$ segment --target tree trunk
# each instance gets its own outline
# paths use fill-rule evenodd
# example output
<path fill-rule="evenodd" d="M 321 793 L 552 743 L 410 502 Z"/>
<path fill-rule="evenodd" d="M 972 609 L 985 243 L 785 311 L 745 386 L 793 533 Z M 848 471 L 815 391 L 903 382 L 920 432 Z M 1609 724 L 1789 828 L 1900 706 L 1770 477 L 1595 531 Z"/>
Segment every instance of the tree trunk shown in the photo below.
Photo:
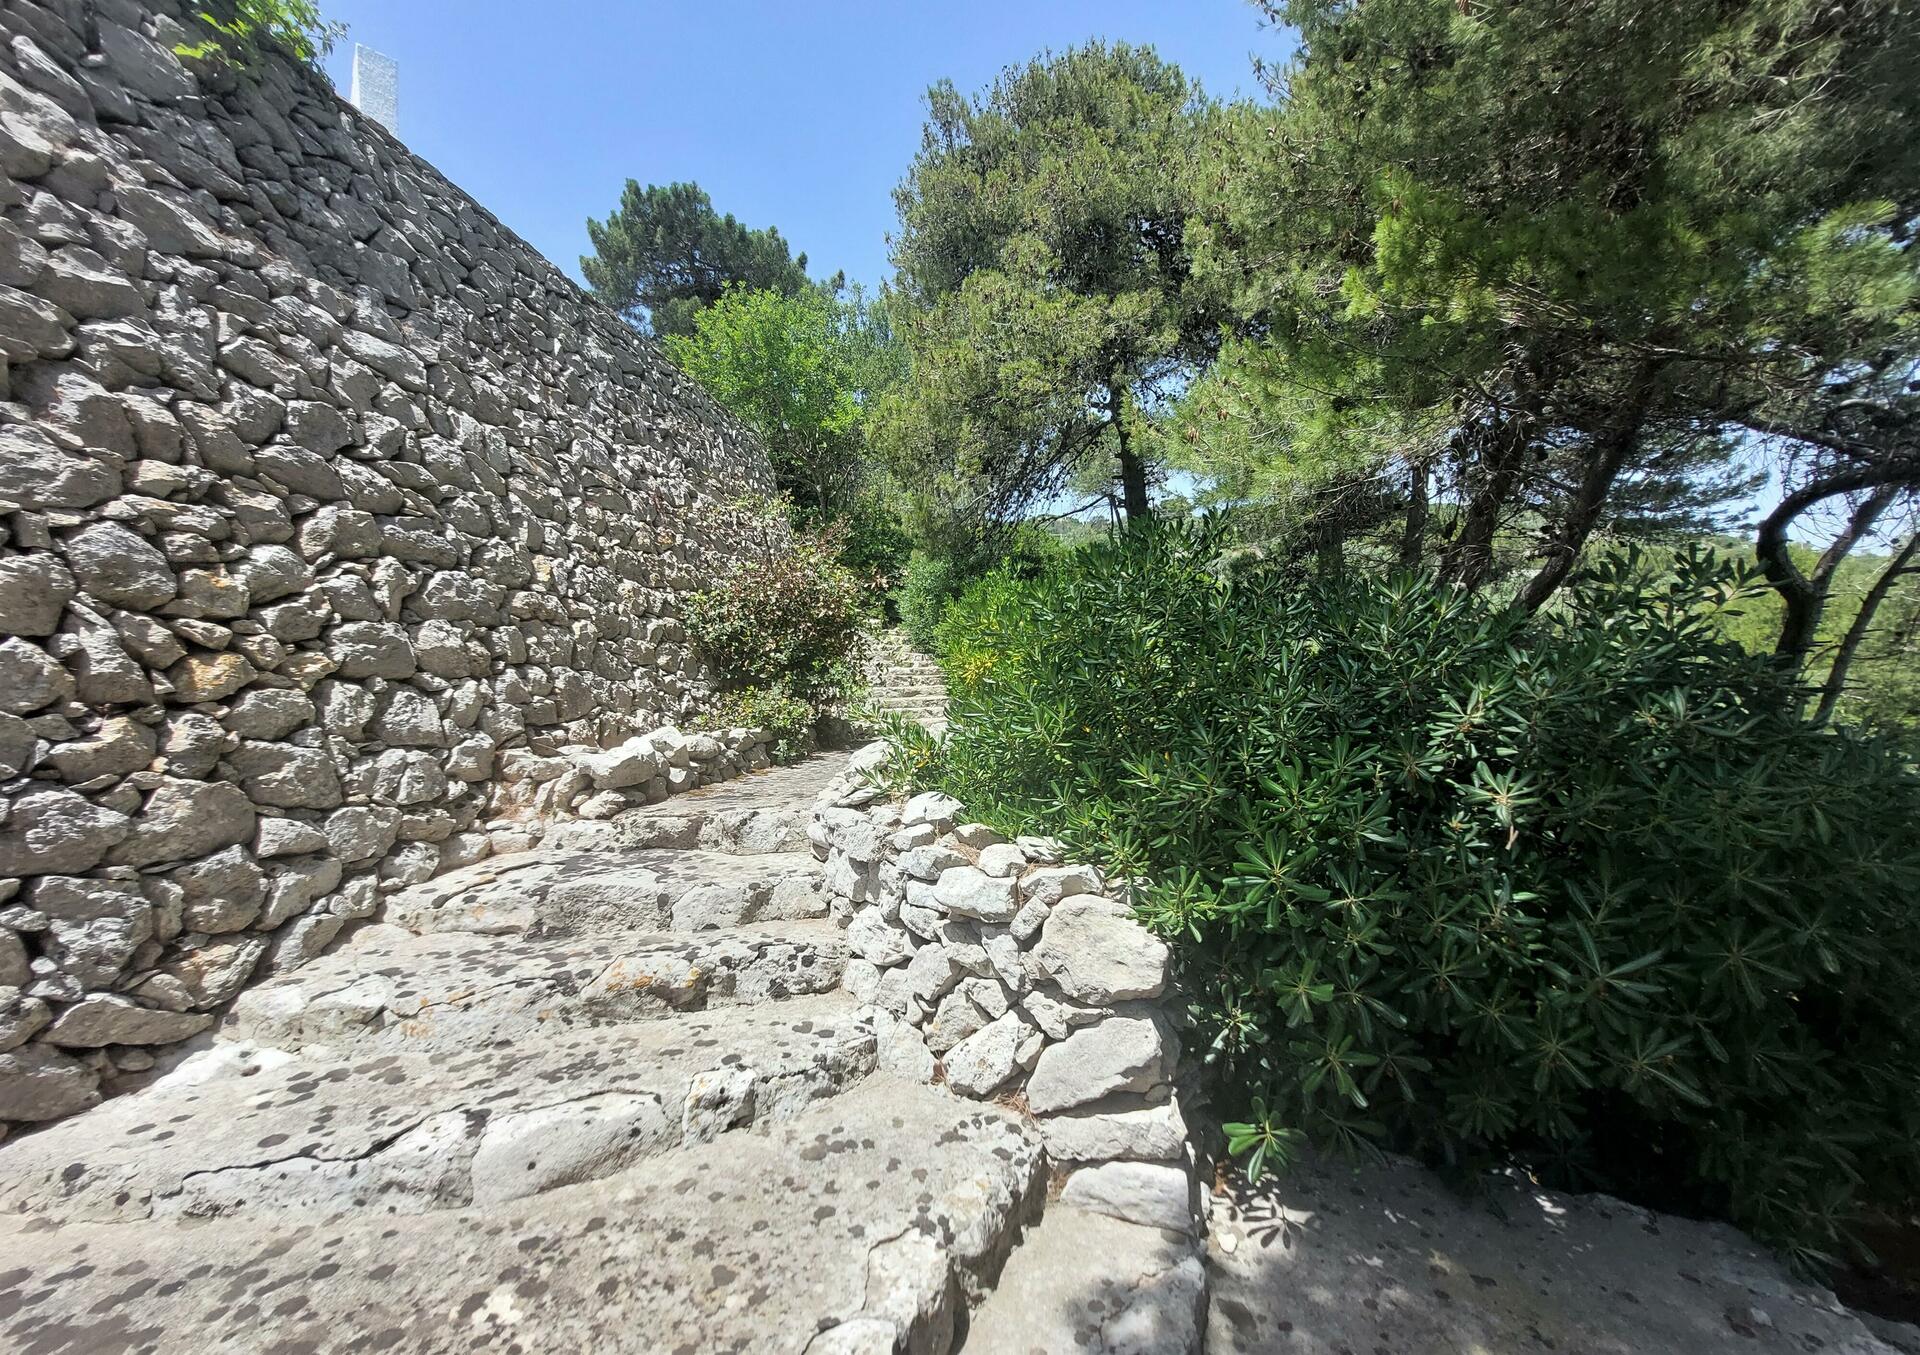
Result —
<path fill-rule="evenodd" d="M 1554 593 L 1572 569 L 1597 522 L 1609 492 L 1637 443 L 1652 397 L 1657 364 L 1643 364 L 1636 372 L 1622 419 L 1604 434 L 1588 459 L 1580 483 L 1565 510 L 1559 527 L 1548 543 L 1544 564 L 1521 589 L 1515 604 L 1528 615 L 1534 614 Z"/>
<path fill-rule="evenodd" d="M 1782 626 L 1775 652 L 1783 667 L 1798 673 L 1812 648 L 1834 570 L 1899 492 L 1899 485 L 1882 482 L 1853 483 L 1863 472 L 1838 475 L 1805 487 L 1787 498 L 1762 524 L 1756 542 L 1756 553 L 1771 584 L 1782 596 L 1784 607 Z M 1844 530 L 1820 557 L 1811 576 L 1801 572 L 1791 557 L 1787 532 L 1792 521 L 1815 503 L 1853 489 L 1871 487 L 1875 492 L 1855 510 Z"/>
<path fill-rule="evenodd" d="M 1904 546 L 1899 550 L 1862 599 L 1861 607 L 1837 649 L 1814 715 L 1815 722 L 1824 723 L 1829 719 L 1844 689 L 1848 672 L 1861 644 L 1870 632 L 1875 614 L 1899 578 L 1910 571 L 1910 566 L 1920 545 L 1920 530 L 1910 534 Z"/>
<path fill-rule="evenodd" d="M 1147 521 L 1152 514 L 1148 494 L 1147 469 L 1144 460 L 1132 449 L 1124 417 L 1123 393 L 1118 386 L 1109 386 L 1110 419 L 1118 441 L 1118 462 L 1126 517 L 1129 525 Z"/>
<path fill-rule="evenodd" d="M 1491 446 L 1486 457 L 1484 477 L 1468 502 L 1461 529 L 1448 550 L 1444 571 L 1469 591 L 1477 590 L 1485 581 L 1492 566 L 1492 545 L 1502 512 L 1518 480 L 1530 445 L 1531 419 L 1516 412 L 1491 430 Z"/>
<path fill-rule="evenodd" d="M 1419 566 L 1424 550 L 1425 529 L 1429 514 L 1429 468 L 1423 460 L 1411 469 L 1410 500 L 1399 552 L 1399 563 L 1404 568 L 1411 569 Z"/>

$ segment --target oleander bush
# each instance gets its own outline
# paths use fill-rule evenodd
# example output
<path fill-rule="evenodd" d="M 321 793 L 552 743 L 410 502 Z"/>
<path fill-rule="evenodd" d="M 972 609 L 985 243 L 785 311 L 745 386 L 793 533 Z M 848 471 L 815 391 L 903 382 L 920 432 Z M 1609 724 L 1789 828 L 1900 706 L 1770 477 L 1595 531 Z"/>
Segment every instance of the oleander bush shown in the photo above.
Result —
<path fill-rule="evenodd" d="M 1222 570 L 1222 531 L 1206 525 L 1139 531 L 1074 553 L 1035 580 L 994 579 L 971 590 L 945 619 L 953 725 L 942 744 L 903 733 L 901 757 L 1003 830 L 1047 831 L 1138 880 L 1141 915 L 1171 943 L 1238 1152 L 1280 1163 L 1300 1137 L 1355 1151 L 1386 1145 L 1466 1166 L 1515 1161 L 1558 1184 L 1606 1187 L 1674 1209 L 1716 1212 L 1809 1259 L 1837 1247 L 1857 1206 L 1912 1201 L 1920 1184 L 1920 926 L 1920 784 L 1885 745 L 1807 723 L 1785 677 L 1719 637 L 1715 617 L 1753 595 L 1755 582 L 1705 552 L 1683 553 L 1658 581 L 1633 557 L 1611 561 L 1575 583 L 1565 605 L 1531 620 L 1423 577 L 1303 579 L 1285 567 Z"/>

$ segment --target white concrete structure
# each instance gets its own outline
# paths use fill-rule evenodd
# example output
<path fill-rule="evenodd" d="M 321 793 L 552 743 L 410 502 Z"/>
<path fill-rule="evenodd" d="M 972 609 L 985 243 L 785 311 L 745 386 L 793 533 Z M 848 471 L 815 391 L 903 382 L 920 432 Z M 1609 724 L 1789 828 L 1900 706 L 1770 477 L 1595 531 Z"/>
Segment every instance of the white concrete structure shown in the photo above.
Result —
<path fill-rule="evenodd" d="M 397 102 L 398 64 L 393 58 L 361 44 L 355 44 L 349 101 L 363 113 L 397 136 Z"/>

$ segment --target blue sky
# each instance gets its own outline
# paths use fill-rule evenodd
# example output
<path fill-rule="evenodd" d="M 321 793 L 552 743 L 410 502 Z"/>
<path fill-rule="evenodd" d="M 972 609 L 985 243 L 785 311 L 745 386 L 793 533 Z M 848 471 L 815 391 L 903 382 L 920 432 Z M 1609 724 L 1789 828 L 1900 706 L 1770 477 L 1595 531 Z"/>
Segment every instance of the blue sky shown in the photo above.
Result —
<path fill-rule="evenodd" d="M 913 0 L 782 4 L 759 0 L 698 4 L 657 0 L 564 0 L 533 7 L 520 0 L 323 0 L 324 13 L 350 27 L 327 67 L 344 94 L 356 39 L 399 61 L 400 135 L 410 146 L 576 279 L 588 216 L 605 216 L 629 177 L 642 183 L 696 180 L 721 209 L 754 226 L 777 225 L 819 278 L 840 269 L 869 286 L 888 276 L 885 237 L 896 221 L 891 194 L 918 146 L 925 88 L 943 75 L 970 93 L 985 87 L 1003 66 L 1095 37 L 1150 44 L 1218 96 L 1257 95 L 1251 57 L 1280 58 L 1288 45 L 1244 0 L 994 0 L 970 5 Z"/>

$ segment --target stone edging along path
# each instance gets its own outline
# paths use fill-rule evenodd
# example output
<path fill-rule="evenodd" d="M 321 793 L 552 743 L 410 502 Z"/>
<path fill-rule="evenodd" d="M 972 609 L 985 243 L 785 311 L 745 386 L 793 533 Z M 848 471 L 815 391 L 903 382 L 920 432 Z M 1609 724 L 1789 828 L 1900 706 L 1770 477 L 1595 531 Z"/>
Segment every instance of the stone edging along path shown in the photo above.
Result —
<path fill-rule="evenodd" d="M 1169 951 L 1115 898 L 1098 868 L 1064 861 L 1060 843 L 1030 836 L 1008 841 L 987 826 L 966 822 L 961 802 L 931 790 L 897 801 L 866 778 L 885 758 L 884 742 L 861 749 L 816 801 L 808 833 L 816 855 L 825 862 L 828 905 L 853 948 L 842 984 L 853 996 L 887 1014 L 886 1057 L 902 1074 L 937 1080 L 959 1095 L 1020 1107 L 1032 1115 L 1050 1159 L 1065 1175 L 1058 1199 L 1083 1210 L 1196 1238 L 1203 1234 L 1205 1197 L 1177 1086 L 1180 1038 L 1161 1001 L 1169 992 Z"/>

